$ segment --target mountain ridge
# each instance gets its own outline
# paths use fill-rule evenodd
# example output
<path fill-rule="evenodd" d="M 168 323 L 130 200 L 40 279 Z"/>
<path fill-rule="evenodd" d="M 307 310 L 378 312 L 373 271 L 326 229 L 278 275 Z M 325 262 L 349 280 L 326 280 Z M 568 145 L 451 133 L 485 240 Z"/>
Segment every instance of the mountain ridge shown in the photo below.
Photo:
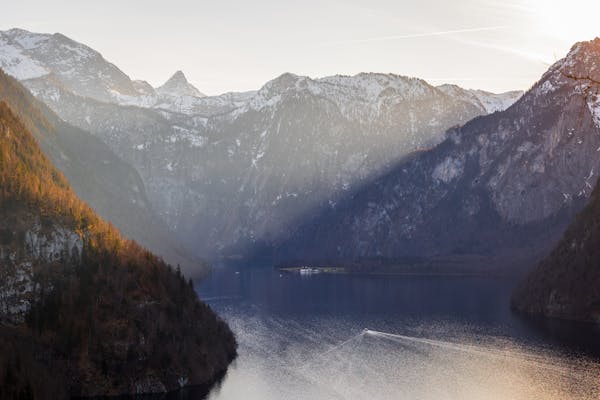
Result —
<path fill-rule="evenodd" d="M 268 82 L 256 92 L 232 93 L 216 97 L 183 96 L 162 104 L 147 103 L 137 108 L 135 102 L 102 102 L 81 96 L 42 77 L 22 81 L 36 97 L 44 102 L 65 120 L 93 134 L 109 145 L 114 152 L 137 169 L 142 177 L 152 206 L 188 246 L 212 257 L 239 255 L 241 251 L 264 241 L 269 242 L 294 228 L 294 221 L 304 212 L 318 206 L 333 206 L 355 185 L 359 185 L 393 166 L 396 160 L 415 150 L 431 147 L 443 140 L 445 130 L 492 110 L 475 93 L 465 90 L 445 91 L 422 80 L 393 74 L 363 73 L 350 77 L 341 75 L 316 79 L 286 73 Z M 209 238 L 203 247 L 192 241 L 201 234 Z M 521 93 L 508 95 L 515 101 Z"/>
<path fill-rule="evenodd" d="M 52 73 L 75 94 L 107 102 L 153 108 L 166 108 L 172 111 L 187 113 L 191 115 L 200 113 L 212 104 L 218 103 L 229 97 L 243 97 L 244 93 L 225 94 L 214 96 L 204 100 L 206 96 L 189 83 L 181 71 L 177 71 L 167 82 L 180 85 L 178 91 L 169 93 L 164 85 L 154 89 L 144 81 L 133 81 L 113 64 L 104 59 L 98 52 L 61 34 L 39 34 L 16 28 L 0 33 L 0 66 L 10 75 L 20 80 L 38 79 Z M 84 60 L 93 59 L 84 67 L 94 76 L 91 87 L 84 87 L 72 78 L 85 74 L 79 65 Z M 302 77 L 317 82 L 348 78 L 345 74 L 313 79 L 306 77 Z M 45 53 L 51 50 L 61 54 L 61 62 L 70 68 L 66 69 Z M 415 79 L 392 74 L 360 73 L 350 78 L 358 79 L 368 75 L 393 76 L 406 79 Z M 505 95 L 517 99 L 518 93 L 507 92 L 499 95 Z M 94 71 L 107 71 L 107 80 L 97 79 L 104 74 Z M 235 106 L 235 102 L 227 104 L 227 107 Z M 497 95 L 489 93 L 492 97 Z"/>

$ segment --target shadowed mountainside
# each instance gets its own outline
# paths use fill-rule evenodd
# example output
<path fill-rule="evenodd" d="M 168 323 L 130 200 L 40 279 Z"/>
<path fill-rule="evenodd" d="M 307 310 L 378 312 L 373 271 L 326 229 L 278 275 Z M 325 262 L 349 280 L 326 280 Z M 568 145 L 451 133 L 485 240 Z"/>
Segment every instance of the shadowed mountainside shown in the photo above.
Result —
<path fill-rule="evenodd" d="M 520 100 L 504 111 L 476 118 L 461 127 L 449 130 L 444 141 L 431 150 L 416 152 L 405 158 L 387 173 L 362 186 L 334 205 L 316 210 L 297 220 L 300 228 L 291 238 L 283 238 L 276 246 L 266 248 L 278 261 L 327 259 L 350 260 L 368 257 L 393 258 L 408 256 L 449 257 L 469 255 L 482 256 L 478 263 L 508 269 L 518 264 L 522 266 L 539 259 L 558 239 L 574 215 L 585 205 L 600 167 L 598 152 L 600 148 L 600 39 L 576 44 L 565 58 L 557 62 Z"/>
<path fill-rule="evenodd" d="M 581 213 L 579 213 L 551 254 L 542 261 L 515 290 L 512 300 L 512 308 L 531 314 L 557 318 L 598 322 L 600 318 L 600 185 L 597 184 L 589 203 Z"/>

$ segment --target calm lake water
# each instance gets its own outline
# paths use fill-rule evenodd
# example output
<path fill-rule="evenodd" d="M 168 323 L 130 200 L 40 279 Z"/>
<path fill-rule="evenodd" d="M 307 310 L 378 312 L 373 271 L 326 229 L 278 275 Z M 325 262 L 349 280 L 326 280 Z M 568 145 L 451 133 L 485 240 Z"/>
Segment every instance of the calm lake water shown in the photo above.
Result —
<path fill-rule="evenodd" d="M 587 325 L 549 323 L 539 324 L 513 314 L 508 306 L 513 280 L 481 277 L 402 277 L 282 274 L 270 268 L 217 267 L 210 278 L 197 284 L 198 294 L 230 324 L 239 341 L 239 357 L 231 366 L 222 382 L 208 394 L 188 391 L 184 398 L 233 399 L 530 399 L 596 399 L 600 397 L 600 370 L 597 329 Z"/>

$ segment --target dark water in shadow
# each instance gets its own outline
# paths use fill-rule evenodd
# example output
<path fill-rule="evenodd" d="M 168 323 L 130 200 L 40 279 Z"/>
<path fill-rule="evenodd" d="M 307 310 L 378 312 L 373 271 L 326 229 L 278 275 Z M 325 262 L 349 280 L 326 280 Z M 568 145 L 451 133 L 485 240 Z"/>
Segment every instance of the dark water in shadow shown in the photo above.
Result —
<path fill-rule="evenodd" d="M 239 357 L 230 368 L 222 382 L 207 395 L 205 390 L 183 392 L 168 398 L 202 399 L 323 399 L 390 398 L 451 399 L 599 398 L 600 394 L 599 331 L 595 326 L 554 321 L 535 321 L 513 313 L 509 308 L 510 293 L 515 282 L 511 279 L 476 277 L 310 275 L 281 274 L 271 268 L 246 268 L 218 267 L 209 279 L 197 284 L 199 296 L 231 324 L 240 344 Z"/>

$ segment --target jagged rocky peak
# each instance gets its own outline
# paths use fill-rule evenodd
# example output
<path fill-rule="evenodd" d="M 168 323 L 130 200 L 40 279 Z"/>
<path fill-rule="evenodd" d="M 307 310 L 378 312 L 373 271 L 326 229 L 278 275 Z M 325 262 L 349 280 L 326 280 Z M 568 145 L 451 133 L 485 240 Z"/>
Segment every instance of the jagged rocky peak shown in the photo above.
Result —
<path fill-rule="evenodd" d="M 600 38 L 595 38 L 594 40 L 576 43 L 565 57 L 554 64 L 551 67 L 534 86 L 530 94 L 537 98 L 554 93 L 559 93 L 562 88 L 574 86 L 577 95 L 581 95 L 585 100 L 594 123 L 596 127 L 600 127 L 600 90 L 598 86 L 600 83 Z"/>
<path fill-rule="evenodd" d="M 559 72 L 568 78 L 583 79 L 587 79 L 600 82 L 600 38 L 595 38 L 594 40 L 576 43 L 565 58 L 556 62 L 545 76 Z"/>
<path fill-rule="evenodd" d="M 567 55 L 552 65 L 549 69 L 534 86 L 533 95 L 544 95 L 555 91 L 560 87 L 565 85 L 574 80 L 583 84 L 600 82 L 600 37 L 593 40 L 575 43 L 572 47 Z"/>
<path fill-rule="evenodd" d="M 182 71 L 179 70 L 174 73 L 174 75 L 161 86 L 156 90 L 160 95 L 164 95 L 176 97 L 190 96 L 199 97 L 205 97 L 205 95 L 189 82 Z"/>

